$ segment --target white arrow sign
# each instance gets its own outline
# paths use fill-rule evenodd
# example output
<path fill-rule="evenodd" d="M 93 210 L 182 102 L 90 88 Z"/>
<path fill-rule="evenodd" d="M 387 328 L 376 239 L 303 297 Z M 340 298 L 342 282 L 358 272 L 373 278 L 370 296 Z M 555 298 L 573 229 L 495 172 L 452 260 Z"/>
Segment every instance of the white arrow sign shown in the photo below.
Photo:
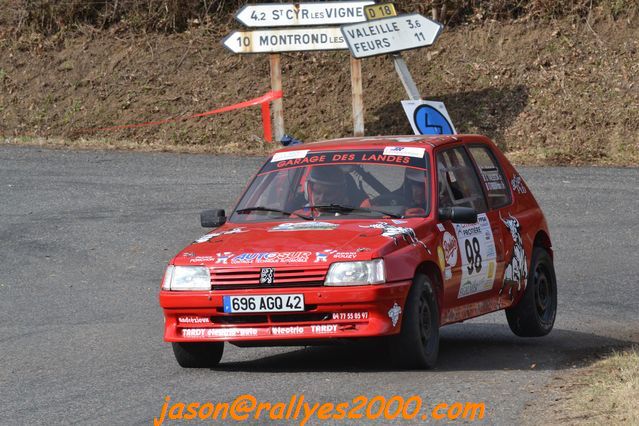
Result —
<path fill-rule="evenodd" d="M 356 58 L 361 58 L 412 49 L 432 45 L 442 30 L 444 26 L 419 14 L 408 14 L 389 18 L 342 26 L 341 30 L 352 54 Z"/>
<path fill-rule="evenodd" d="M 248 27 L 271 27 L 296 26 L 335 25 L 365 21 L 364 6 L 374 4 L 374 1 L 336 1 L 334 2 L 326 2 L 283 4 L 276 3 L 272 4 L 259 4 L 245 5 L 236 14 L 236 19 Z"/>
<path fill-rule="evenodd" d="M 317 27 L 313 28 L 260 30 L 248 31 L 235 31 L 222 40 L 223 45 L 234 53 L 270 53 L 300 51 L 329 50 L 348 49 L 339 27 Z"/>

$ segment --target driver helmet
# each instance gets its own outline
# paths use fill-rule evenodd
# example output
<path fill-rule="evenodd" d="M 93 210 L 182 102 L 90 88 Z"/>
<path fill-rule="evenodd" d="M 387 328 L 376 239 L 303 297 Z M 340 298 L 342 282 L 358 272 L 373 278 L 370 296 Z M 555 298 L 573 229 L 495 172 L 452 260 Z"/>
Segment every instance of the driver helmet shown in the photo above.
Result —
<path fill-rule="evenodd" d="M 311 170 L 306 180 L 305 189 L 305 197 L 309 202 L 313 202 L 316 200 L 312 200 L 314 194 L 321 192 L 329 192 L 336 196 L 343 193 L 345 191 L 346 179 L 344 174 L 339 167 L 321 166 L 314 166 Z"/>
<path fill-rule="evenodd" d="M 419 185 L 425 190 L 426 179 L 424 170 L 410 168 L 406 168 L 405 172 L 404 187 L 404 195 L 406 200 L 410 200 L 409 204 L 414 205 L 412 204 L 418 203 L 419 206 L 422 206 L 425 200 L 414 200 L 413 193 L 413 185 Z M 420 196 L 421 199 L 421 193 Z"/>

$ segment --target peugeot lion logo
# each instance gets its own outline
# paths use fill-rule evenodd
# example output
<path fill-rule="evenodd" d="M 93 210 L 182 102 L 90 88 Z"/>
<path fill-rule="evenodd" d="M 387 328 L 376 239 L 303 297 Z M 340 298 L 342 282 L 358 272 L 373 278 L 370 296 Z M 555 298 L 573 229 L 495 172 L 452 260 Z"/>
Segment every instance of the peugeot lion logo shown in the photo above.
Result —
<path fill-rule="evenodd" d="M 260 280 L 260 284 L 271 285 L 273 284 L 274 280 L 274 268 L 261 268 Z"/>

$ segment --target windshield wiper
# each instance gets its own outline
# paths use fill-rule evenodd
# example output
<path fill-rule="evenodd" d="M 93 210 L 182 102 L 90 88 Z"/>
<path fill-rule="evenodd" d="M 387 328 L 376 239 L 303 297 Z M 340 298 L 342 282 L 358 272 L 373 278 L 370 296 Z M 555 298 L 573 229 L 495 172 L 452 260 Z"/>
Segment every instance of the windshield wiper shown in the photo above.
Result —
<path fill-rule="evenodd" d="M 248 207 L 237 210 L 236 209 L 236 213 L 240 214 L 247 213 L 254 211 L 274 212 L 283 214 L 289 216 L 294 215 L 299 217 L 305 220 L 313 220 L 313 218 L 311 217 L 294 212 L 290 212 L 279 209 L 271 208 L 260 206 L 254 206 L 252 207 Z"/>
<path fill-rule="evenodd" d="M 346 212 L 359 211 L 371 213 L 379 213 L 388 216 L 392 218 L 401 218 L 402 216 L 395 213 L 385 211 L 381 210 L 363 207 L 347 206 L 336 204 L 326 204 L 322 205 L 317 205 L 307 206 L 306 208 L 312 209 L 316 208 L 334 210 L 340 212 Z"/>

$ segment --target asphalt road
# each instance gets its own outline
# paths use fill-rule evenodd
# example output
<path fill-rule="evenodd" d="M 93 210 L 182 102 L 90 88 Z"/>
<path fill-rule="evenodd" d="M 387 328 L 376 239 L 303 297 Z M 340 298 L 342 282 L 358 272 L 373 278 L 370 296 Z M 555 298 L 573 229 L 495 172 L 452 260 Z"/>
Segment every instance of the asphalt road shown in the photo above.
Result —
<path fill-rule="evenodd" d="M 510 333 L 502 312 L 443 329 L 439 365 L 435 371 L 413 372 L 394 371 L 366 345 L 308 348 L 273 348 L 241 349 L 228 345 L 219 370 L 183 370 L 176 364 L 169 344 L 162 342 L 162 315 L 156 297 L 165 265 L 175 252 L 204 232 L 199 226 L 200 209 L 231 206 L 262 159 L 197 155 L 54 151 L 3 145 L 0 152 L 0 424 L 148 424 L 159 414 L 166 395 L 174 401 L 228 401 L 246 392 L 266 401 L 288 401 L 293 393 L 304 393 L 307 400 L 337 402 L 359 395 L 421 395 L 425 404 L 461 401 L 483 401 L 487 404 L 486 423 L 512 424 L 518 421 L 526 404 L 534 403 L 547 382 L 597 352 L 639 341 L 639 169 L 569 168 L 524 168 L 520 170 L 547 214 L 554 242 L 559 290 L 559 311 L 554 331 L 547 338 L 519 339 Z"/>

